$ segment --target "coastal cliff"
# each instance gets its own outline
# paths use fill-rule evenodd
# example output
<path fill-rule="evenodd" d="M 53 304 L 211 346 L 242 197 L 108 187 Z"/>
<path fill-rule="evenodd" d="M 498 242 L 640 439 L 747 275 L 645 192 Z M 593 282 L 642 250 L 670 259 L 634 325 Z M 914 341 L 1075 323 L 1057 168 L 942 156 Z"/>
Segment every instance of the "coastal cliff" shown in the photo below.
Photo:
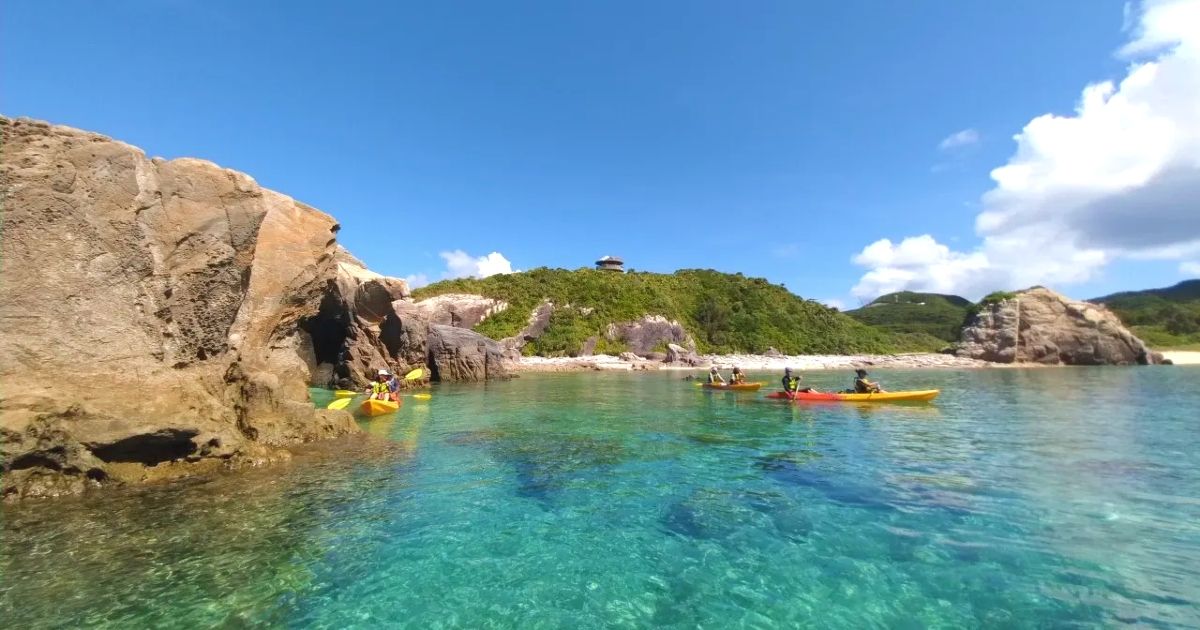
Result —
<path fill-rule="evenodd" d="M 313 408 L 306 388 L 338 381 L 359 386 L 380 366 L 404 368 L 427 364 L 425 321 L 402 322 L 396 309 L 409 299 L 405 281 L 373 273 L 337 244 L 338 223 L 329 215 L 257 184 L 250 176 L 202 160 L 149 158 L 139 149 L 101 135 L 32 120 L 0 118 L 0 191 L 3 195 L 3 236 L 0 254 L 0 492 L 6 499 L 77 493 L 90 486 L 186 475 L 200 470 L 268 462 L 289 457 L 284 446 L 358 431 L 350 413 Z M 439 372 L 447 380 L 503 375 L 503 370 L 470 373 L 471 361 L 458 361 Z M 456 354 L 442 340 L 438 356 Z M 470 349 L 480 346 L 475 338 L 458 340 Z M 402 339 L 397 333 L 407 327 L 414 334 Z"/>

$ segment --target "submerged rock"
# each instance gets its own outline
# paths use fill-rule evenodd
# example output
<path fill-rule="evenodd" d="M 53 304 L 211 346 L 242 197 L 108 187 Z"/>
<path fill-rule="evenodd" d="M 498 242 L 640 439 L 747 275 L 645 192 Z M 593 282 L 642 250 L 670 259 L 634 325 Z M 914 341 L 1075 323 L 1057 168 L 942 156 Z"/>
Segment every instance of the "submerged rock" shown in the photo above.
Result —
<path fill-rule="evenodd" d="M 1095 304 L 1071 300 L 1046 288 L 1036 287 L 1016 294 L 1011 298 L 982 306 L 979 312 L 964 326 L 961 339 L 955 350 L 958 356 L 1000 363 L 1028 363 L 1078 365 L 1111 365 L 1154 364 L 1158 358 L 1107 309 Z"/>

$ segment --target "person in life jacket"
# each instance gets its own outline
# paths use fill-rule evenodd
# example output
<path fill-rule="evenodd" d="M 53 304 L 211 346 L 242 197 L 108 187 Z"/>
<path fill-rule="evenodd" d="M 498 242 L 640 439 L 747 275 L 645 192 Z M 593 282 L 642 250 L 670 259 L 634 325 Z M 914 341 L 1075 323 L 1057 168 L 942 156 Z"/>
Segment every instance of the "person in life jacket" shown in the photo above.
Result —
<path fill-rule="evenodd" d="M 711 385 L 717 384 L 724 385 L 727 383 L 720 374 L 717 367 L 712 366 L 708 375 L 707 383 Z"/>
<path fill-rule="evenodd" d="M 800 376 L 793 376 L 792 368 L 788 367 L 785 370 L 782 380 L 783 390 L 785 393 L 792 394 L 799 392 L 803 392 L 807 393 L 816 391 L 811 387 L 800 388 L 800 381 L 802 380 Z"/>
<path fill-rule="evenodd" d="M 736 384 L 742 384 L 746 382 L 745 375 L 740 369 L 741 368 L 735 366 L 732 371 L 731 379 L 731 383 Z"/>
<path fill-rule="evenodd" d="M 867 380 L 868 372 L 864 369 L 860 368 L 856 370 L 856 377 L 854 383 L 854 393 L 876 393 L 884 391 L 878 383 Z"/>
<path fill-rule="evenodd" d="M 393 400 L 396 398 L 389 383 L 391 375 L 388 370 L 379 370 L 375 382 L 373 382 L 369 390 L 370 398 L 381 400 Z"/>

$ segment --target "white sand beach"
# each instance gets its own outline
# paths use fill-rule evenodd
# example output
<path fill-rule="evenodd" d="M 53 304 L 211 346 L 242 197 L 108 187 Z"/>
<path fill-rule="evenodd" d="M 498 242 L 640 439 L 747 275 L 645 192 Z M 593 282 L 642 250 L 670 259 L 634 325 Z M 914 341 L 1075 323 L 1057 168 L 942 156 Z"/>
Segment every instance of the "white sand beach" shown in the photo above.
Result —
<path fill-rule="evenodd" d="M 532 372 L 665 370 L 702 370 L 714 365 L 725 371 L 735 366 L 751 371 L 780 371 L 787 367 L 802 371 L 852 369 L 856 367 L 915 369 L 949 369 L 1005 367 L 997 364 L 943 354 L 926 353 L 891 355 L 807 355 L 785 356 L 741 355 L 702 355 L 700 365 L 694 366 L 669 365 L 650 361 L 628 361 L 612 355 L 598 355 L 586 357 L 563 357 L 559 358 L 523 357 L 511 367 L 518 372 Z"/>
<path fill-rule="evenodd" d="M 1162 351 L 1164 358 L 1171 360 L 1174 365 L 1195 365 L 1200 364 L 1200 351 Z"/>

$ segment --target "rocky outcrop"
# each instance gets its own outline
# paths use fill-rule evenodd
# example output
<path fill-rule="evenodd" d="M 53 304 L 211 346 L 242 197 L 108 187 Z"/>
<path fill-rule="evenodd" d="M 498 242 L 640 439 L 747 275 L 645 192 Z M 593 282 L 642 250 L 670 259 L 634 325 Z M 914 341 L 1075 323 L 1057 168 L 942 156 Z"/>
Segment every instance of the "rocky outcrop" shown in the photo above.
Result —
<path fill-rule="evenodd" d="M 496 378 L 506 378 L 509 374 L 504 355 L 504 348 L 500 343 L 467 329 L 451 326 L 434 324 L 428 327 L 428 363 L 435 379 L 451 381 L 478 381 Z"/>
<path fill-rule="evenodd" d="M 0 491 L 7 497 L 66 493 L 116 480 L 118 469 L 180 463 L 262 461 L 270 447 L 357 431 L 350 414 L 315 410 L 307 400 L 307 386 L 316 363 L 313 338 L 302 325 L 318 312 L 326 295 L 360 289 L 361 283 L 348 282 L 338 291 L 337 223 L 331 217 L 284 195 L 264 189 L 246 175 L 196 159 L 149 159 L 138 149 L 99 135 L 35 121 L 0 119 L 0 184 L 5 210 L 0 272 L 0 378 L 5 382 L 0 407 Z"/>
<path fill-rule="evenodd" d="M 413 310 L 432 324 L 447 325 L 465 328 L 473 328 L 489 317 L 509 308 L 506 302 L 472 294 L 442 294 L 418 301 L 413 304 Z"/>
<path fill-rule="evenodd" d="M 526 326 L 514 336 L 501 339 L 501 343 L 510 354 L 520 355 L 520 351 L 524 346 L 538 338 L 548 327 L 554 311 L 554 305 L 548 301 L 544 301 L 533 310 L 528 319 Z"/>
<path fill-rule="evenodd" d="M 707 361 L 695 353 L 695 351 L 676 344 L 668 344 L 665 362 L 678 365 L 699 366 L 707 363 Z"/>
<path fill-rule="evenodd" d="M 694 352 L 696 348 L 695 342 L 680 323 L 658 315 L 646 315 L 639 320 L 609 325 L 605 333 L 606 338 L 615 342 L 624 343 L 631 352 L 644 357 L 668 344 L 677 344 Z"/>
<path fill-rule="evenodd" d="M 959 356 L 999 363 L 1029 363 L 1075 365 L 1125 365 L 1154 363 L 1156 359 L 1143 342 L 1126 329 L 1115 315 L 1104 307 L 1086 302 L 1072 301 L 1048 289 L 1038 287 L 1015 294 L 1012 298 L 982 306 L 980 310 L 964 328 L 955 352 Z"/>
<path fill-rule="evenodd" d="M 440 367 L 445 374 L 495 374 L 488 345 L 439 337 L 437 354 L 427 351 L 428 323 L 420 317 L 404 319 L 395 305 L 411 302 L 406 282 L 372 272 L 335 242 L 339 225 L 332 217 L 282 194 L 262 188 L 249 176 L 197 159 L 151 159 L 135 147 L 95 134 L 35 121 L 0 118 L 0 193 L 4 202 L 0 278 L 0 491 L 6 498 L 63 494 L 118 481 L 157 479 L 243 464 L 252 465 L 288 457 L 284 446 L 358 431 L 350 413 L 315 409 L 308 399 L 308 385 L 362 384 L 380 367 L 406 368 L 425 364 L 432 355 L 454 359 Z M 483 351 L 482 371 L 471 361 Z"/>

